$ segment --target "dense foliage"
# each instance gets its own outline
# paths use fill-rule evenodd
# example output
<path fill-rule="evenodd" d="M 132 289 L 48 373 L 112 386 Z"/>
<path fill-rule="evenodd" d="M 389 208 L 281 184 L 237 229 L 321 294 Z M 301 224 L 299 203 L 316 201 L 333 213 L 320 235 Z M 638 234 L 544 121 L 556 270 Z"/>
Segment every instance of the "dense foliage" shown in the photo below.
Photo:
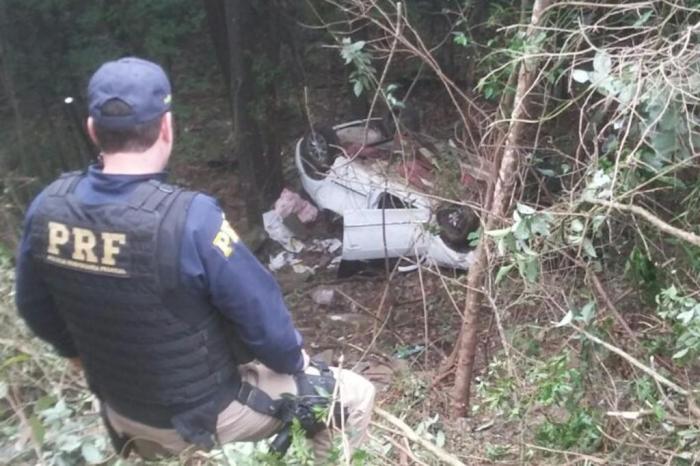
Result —
<path fill-rule="evenodd" d="M 425 364 L 426 376 L 408 375 L 396 382 L 391 407 L 402 414 L 422 438 L 469 461 L 560 464 L 561 460 L 613 464 L 695 464 L 700 450 L 700 360 L 700 185 L 698 181 L 700 78 L 700 0 L 588 1 L 422 1 L 316 0 L 302 3 L 279 0 L 250 7 L 266 26 L 285 24 L 283 37 L 256 32 L 256 53 L 243 54 L 253 78 L 245 117 L 286 134 L 297 134 L 319 117 L 343 117 L 418 104 L 428 131 L 493 167 L 491 185 L 468 199 L 455 179 L 456 151 L 440 154 L 437 192 L 448 201 L 473 208 L 486 223 L 503 158 L 515 156 L 512 185 L 505 186 L 508 212 L 468 239 L 487 244 L 478 336 L 497 351 L 479 356 L 470 415 L 482 422 L 467 434 L 460 423 L 442 420 L 451 413 L 436 387 L 451 383 L 458 328 L 444 328 L 445 339 L 433 344 L 448 361 L 441 372 Z M 40 458 L 47 464 L 97 463 L 107 457 L 107 444 L 97 425 L 93 401 L 77 378 L 18 324 L 11 308 L 10 250 L 14 247 L 22 210 L 39 185 L 60 171 L 83 166 L 94 154 L 82 131 L 85 77 L 103 60 L 130 53 L 163 62 L 174 80 L 179 128 L 188 135 L 180 147 L 185 159 L 219 163 L 233 140 L 241 139 L 228 101 L 236 78 L 217 46 L 217 32 L 206 7 L 230 3 L 151 0 L 137 2 L 0 0 L 0 202 L 0 244 L 2 313 L 0 407 L 0 456 L 25 459 Z M 426 268 L 415 280 L 422 291 L 427 274 L 438 275 L 443 306 L 429 309 L 461 324 L 468 277 Z M 373 441 L 366 462 L 433 460 L 431 455 L 392 440 Z M 230 448 L 195 461 L 241 463 L 255 452 Z M 439 417 L 418 408 L 432 399 L 442 408 Z M 294 461 L 311 461 L 300 446 Z M 372 342 L 381 341 L 384 322 Z"/>

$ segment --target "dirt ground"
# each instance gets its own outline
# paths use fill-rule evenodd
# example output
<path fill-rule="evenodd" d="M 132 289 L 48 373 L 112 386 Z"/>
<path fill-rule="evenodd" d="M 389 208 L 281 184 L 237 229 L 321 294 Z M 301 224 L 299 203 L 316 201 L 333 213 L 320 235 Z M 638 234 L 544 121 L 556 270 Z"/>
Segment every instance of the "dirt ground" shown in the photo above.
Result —
<path fill-rule="evenodd" d="M 460 421 L 449 420 L 449 392 L 454 378 L 441 374 L 440 367 L 451 352 L 460 326 L 463 301 L 458 285 L 466 279 L 465 273 L 445 269 L 438 271 L 424 268 L 422 272 L 392 273 L 395 263 L 380 261 L 365 266 L 351 277 L 338 279 L 338 263 L 332 259 L 341 252 L 314 251 L 308 248 L 297 256 L 303 265 L 315 269 L 313 273 L 297 273 L 288 265 L 275 273 L 297 327 L 304 337 L 307 351 L 332 363 L 355 369 L 373 381 L 378 388 L 378 405 L 403 418 L 413 427 L 438 413 L 440 419 L 429 427 L 434 431 L 443 431 L 446 436 L 445 448 L 461 457 L 469 464 L 491 464 L 484 456 L 484 445 L 508 443 L 515 434 L 512 426 L 478 414 Z M 175 180 L 216 197 L 232 224 L 245 240 L 251 232 L 245 214 L 245 204 L 240 195 L 235 163 L 229 167 L 203 159 L 175 161 L 173 171 Z M 449 113 L 452 106 L 447 102 L 436 101 L 430 88 L 422 89 L 418 86 L 415 92 L 424 123 L 423 130 L 433 135 L 448 138 L 454 134 L 455 115 Z M 293 146 L 305 130 L 304 122 L 290 122 L 287 139 L 282 152 L 286 187 L 304 195 L 293 162 Z M 311 104 L 316 119 L 329 123 L 346 121 L 354 117 L 348 105 L 348 96 L 336 95 L 335 99 Z M 474 374 L 480 375 L 492 356 L 499 350 L 498 335 L 493 322 L 488 317 L 482 319 L 484 326 Z M 313 241 L 332 238 L 342 239 L 342 220 L 325 211 L 311 227 L 306 244 L 311 245 Z M 254 251 L 264 265 L 283 248 L 268 238 Z M 319 294 L 332 295 L 330 303 L 319 304 Z"/>
<path fill-rule="evenodd" d="M 448 448 L 453 447 L 459 454 L 470 458 L 470 464 L 489 464 L 482 452 L 486 437 L 499 444 L 512 436 L 512 426 L 503 425 L 504 433 L 492 427 L 493 421 L 480 415 L 457 422 L 447 422 L 449 410 L 449 391 L 453 379 L 449 375 L 436 382 L 441 365 L 451 352 L 459 329 L 462 300 L 458 290 L 445 281 L 462 282 L 466 277 L 465 273 L 441 269 L 442 278 L 432 270 L 424 268 L 423 272 L 391 273 L 395 263 L 380 261 L 366 265 L 352 277 L 338 278 L 338 265 L 331 260 L 341 252 L 313 251 L 306 250 L 297 256 L 303 265 L 315 269 L 314 273 L 296 273 L 289 264 L 275 273 L 297 327 L 304 337 L 307 350 L 331 363 L 354 369 L 372 380 L 379 389 L 378 405 L 407 419 L 413 425 L 439 413 L 441 421 L 431 427 L 445 431 Z M 235 228 L 245 227 L 243 201 L 237 195 L 237 180 L 233 171 L 222 176 L 221 170 L 202 164 L 187 166 L 188 177 L 193 187 L 204 186 L 205 191 L 218 198 Z M 499 350 L 498 337 L 492 321 L 483 318 L 485 322 L 475 374 L 480 374 L 490 358 Z M 315 239 L 342 238 L 342 220 L 322 214 L 312 227 L 307 245 Z M 283 249 L 269 239 L 255 252 L 263 264 L 268 264 L 271 257 Z M 320 303 L 319 294 L 333 295 L 330 303 Z"/>

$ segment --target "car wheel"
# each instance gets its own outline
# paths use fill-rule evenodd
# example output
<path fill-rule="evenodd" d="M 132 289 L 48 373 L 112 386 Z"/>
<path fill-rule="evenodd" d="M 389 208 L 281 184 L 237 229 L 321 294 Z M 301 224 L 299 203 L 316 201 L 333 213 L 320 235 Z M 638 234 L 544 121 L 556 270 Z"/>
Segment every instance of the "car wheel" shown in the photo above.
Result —
<path fill-rule="evenodd" d="M 450 205 L 439 208 L 436 214 L 436 218 L 439 229 L 439 236 L 448 246 L 458 251 L 463 252 L 472 249 L 468 235 L 472 232 L 477 231 L 480 225 L 479 219 L 471 209 L 463 206 L 458 206 Z"/>
<path fill-rule="evenodd" d="M 301 143 L 301 156 L 308 173 L 312 178 L 321 179 L 325 177 L 336 158 L 340 154 L 339 140 L 335 131 L 332 127 L 326 126 L 316 126 L 304 136 Z"/>

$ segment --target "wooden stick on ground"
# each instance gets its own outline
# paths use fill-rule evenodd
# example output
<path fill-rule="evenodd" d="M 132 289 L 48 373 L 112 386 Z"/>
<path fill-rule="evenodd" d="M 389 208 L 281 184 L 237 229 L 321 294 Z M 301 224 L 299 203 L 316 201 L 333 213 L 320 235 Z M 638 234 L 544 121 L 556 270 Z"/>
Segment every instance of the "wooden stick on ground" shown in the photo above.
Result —
<path fill-rule="evenodd" d="M 679 394 L 685 396 L 689 396 L 690 392 L 642 363 L 627 353 L 582 329 L 573 325 L 572 326 L 575 330 L 584 335 L 589 339 L 621 357 L 631 364 L 649 375 L 662 384 Z"/>
<path fill-rule="evenodd" d="M 409 426 L 401 420 L 383 409 L 376 407 L 375 406 L 374 411 L 377 415 L 397 428 L 411 441 L 419 444 L 438 458 L 442 463 L 454 466 L 467 466 L 453 455 L 420 436 Z"/>
<path fill-rule="evenodd" d="M 612 201 L 596 200 L 595 203 L 613 209 L 629 212 L 641 217 L 656 227 L 661 231 L 671 235 L 696 246 L 700 246 L 700 236 L 694 234 L 694 233 L 683 230 L 673 226 L 665 222 L 643 208 L 633 204 L 624 204 Z"/>

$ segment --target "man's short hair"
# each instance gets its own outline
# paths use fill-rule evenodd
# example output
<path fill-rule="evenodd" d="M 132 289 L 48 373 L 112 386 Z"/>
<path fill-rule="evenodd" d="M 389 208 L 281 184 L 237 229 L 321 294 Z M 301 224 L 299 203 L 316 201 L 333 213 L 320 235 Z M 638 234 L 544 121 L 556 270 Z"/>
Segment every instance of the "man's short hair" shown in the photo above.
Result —
<path fill-rule="evenodd" d="M 144 152 L 153 146 L 159 137 L 162 118 L 162 115 L 152 120 L 125 128 L 114 129 L 102 126 L 96 121 L 93 122 L 94 131 L 98 146 L 103 153 L 108 154 L 123 152 Z M 110 117 L 118 117 L 132 114 L 133 109 L 125 102 L 117 98 L 106 101 L 101 107 L 101 111 L 102 115 Z"/>

